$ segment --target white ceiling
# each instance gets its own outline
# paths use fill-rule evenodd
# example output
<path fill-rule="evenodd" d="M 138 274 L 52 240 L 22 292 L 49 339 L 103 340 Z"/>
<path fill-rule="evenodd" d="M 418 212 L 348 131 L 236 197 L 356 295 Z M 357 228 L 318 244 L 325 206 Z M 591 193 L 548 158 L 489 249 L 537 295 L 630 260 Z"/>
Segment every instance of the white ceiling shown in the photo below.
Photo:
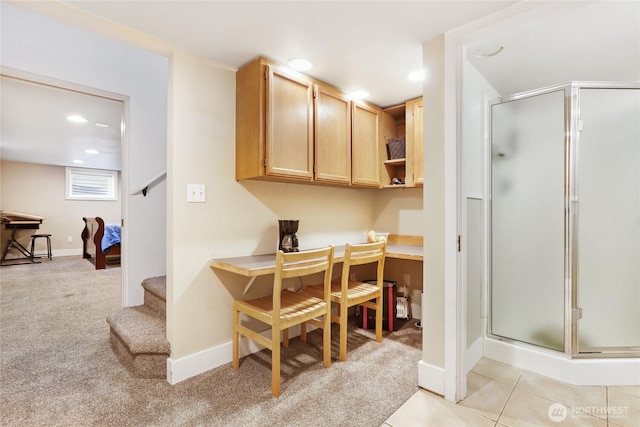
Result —
<path fill-rule="evenodd" d="M 316 64 L 307 74 L 343 90 L 364 89 L 370 92 L 368 100 L 382 107 L 390 106 L 421 95 L 423 83 L 409 82 L 405 75 L 422 67 L 422 43 L 444 32 L 512 6 L 515 2 L 501 1 L 195 1 L 64 1 L 68 5 L 149 35 L 236 69 L 261 54 L 282 63 L 292 57 L 305 56 Z M 479 31 L 465 41 L 469 60 L 501 94 L 505 95 L 576 80 L 636 81 L 640 79 L 640 1 L 581 2 L 527 2 L 531 11 Z M 82 140 L 90 137 L 51 136 L 56 134 L 40 126 L 42 134 L 50 136 L 37 147 L 44 153 L 50 148 L 59 150 L 64 141 Z M 503 45 L 502 53 L 489 58 L 475 56 L 476 50 L 493 45 Z M 10 125 L 2 116 L 2 157 L 5 158 L 5 139 Z M 45 119 L 36 117 L 34 108 L 23 107 L 32 122 L 45 123 Z M 3 114 L 7 111 L 4 104 L 5 88 L 3 83 Z"/>
<path fill-rule="evenodd" d="M 505 96 L 549 86 L 567 83 L 571 81 L 604 81 L 635 82 L 640 80 L 640 1 L 581 1 L 561 2 L 556 1 L 544 4 L 516 18 L 502 22 L 475 34 L 474 39 L 466 44 L 469 60 L 501 95 Z M 505 50 L 493 57 L 479 57 L 475 54 L 480 47 L 502 44 Z"/>
<path fill-rule="evenodd" d="M 123 107 L 122 102 L 79 92 L 4 76 L 0 80 L 2 94 L 0 106 L 2 113 L 0 122 L 1 130 L 2 159 L 21 162 L 120 170 L 121 164 L 121 127 L 123 115 Z M 66 119 L 70 115 L 80 115 L 89 120 L 85 123 L 75 123 Z M 86 149 L 98 150 L 99 154 L 87 154 Z M 95 126 L 97 122 L 109 127 Z M 84 163 L 73 163 L 74 159 Z"/>
<path fill-rule="evenodd" d="M 370 101 L 382 107 L 390 106 L 420 95 L 422 91 L 422 82 L 410 82 L 405 78 L 409 72 L 422 68 L 422 43 L 444 32 L 508 6 L 514 2 L 500 1 L 150 1 L 64 1 L 64 3 L 139 31 L 234 68 L 238 68 L 258 56 L 266 56 L 282 63 L 291 58 L 301 56 L 311 59 L 316 66 L 307 74 L 345 91 L 364 89 L 371 93 Z"/>

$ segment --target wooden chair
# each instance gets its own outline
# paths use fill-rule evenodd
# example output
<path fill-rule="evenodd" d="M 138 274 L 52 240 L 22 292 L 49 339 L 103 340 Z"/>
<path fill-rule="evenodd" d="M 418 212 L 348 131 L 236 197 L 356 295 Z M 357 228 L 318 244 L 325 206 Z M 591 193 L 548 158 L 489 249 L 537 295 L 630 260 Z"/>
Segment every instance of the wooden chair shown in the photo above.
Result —
<path fill-rule="evenodd" d="M 381 342 L 382 338 L 384 266 L 386 251 L 386 241 L 381 242 L 352 245 L 346 245 L 341 277 L 333 281 L 331 287 L 331 301 L 339 305 L 338 315 L 332 315 L 332 321 L 339 324 L 340 332 L 339 358 L 342 362 L 347 360 L 347 340 L 348 308 L 358 305 L 376 310 L 376 318 L 375 329 L 377 342 Z M 351 266 L 377 263 L 376 283 L 371 283 L 349 280 Z M 304 293 L 317 296 L 322 295 L 324 290 L 322 285 L 312 285 L 304 288 Z M 301 340 L 306 340 L 306 328 L 303 323 L 301 333 Z"/>
<path fill-rule="evenodd" d="M 233 368 L 239 368 L 239 339 L 242 334 L 272 351 L 272 394 L 277 398 L 280 394 L 280 332 L 283 331 L 283 345 L 288 348 L 289 340 L 288 328 L 315 319 L 322 318 L 323 332 L 323 360 L 325 368 L 331 366 L 330 310 L 331 306 L 329 293 L 332 274 L 334 249 L 332 245 L 323 249 L 309 251 L 286 253 L 278 251 L 276 257 L 276 269 L 274 277 L 272 295 L 251 300 L 235 301 L 233 305 Z M 319 297 L 294 292 L 283 288 L 283 279 L 306 276 L 324 272 L 324 288 Z M 271 339 L 267 338 L 240 323 L 240 312 L 271 326 Z"/>

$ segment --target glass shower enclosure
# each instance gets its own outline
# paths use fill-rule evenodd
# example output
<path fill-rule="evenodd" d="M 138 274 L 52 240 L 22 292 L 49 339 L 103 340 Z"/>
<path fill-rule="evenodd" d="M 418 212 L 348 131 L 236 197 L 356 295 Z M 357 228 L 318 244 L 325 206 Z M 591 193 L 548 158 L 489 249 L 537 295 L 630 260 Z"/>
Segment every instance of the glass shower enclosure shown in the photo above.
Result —
<path fill-rule="evenodd" d="M 567 354 L 571 357 L 640 356 L 640 84 L 592 83 L 580 82 L 547 88 L 497 100 L 491 103 L 490 144 L 490 314 L 489 335 L 499 339 L 524 343 Z"/>

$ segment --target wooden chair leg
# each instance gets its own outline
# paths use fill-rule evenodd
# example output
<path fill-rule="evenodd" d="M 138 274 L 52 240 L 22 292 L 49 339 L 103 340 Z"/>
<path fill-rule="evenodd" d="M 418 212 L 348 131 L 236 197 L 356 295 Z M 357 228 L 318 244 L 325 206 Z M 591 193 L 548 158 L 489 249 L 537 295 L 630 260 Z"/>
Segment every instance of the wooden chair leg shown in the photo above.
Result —
<path fill-rule="evenodd" d="M 233 346 L 233 352 L 232 367 L 236 369 L 239 368 L 239 335 L 237 327 L 239 320 L 239 313 L 234 307 L 233 312 L 233 337 L 232 341 L 233 343 L 232 348 Z"/>
<path fill-rule="evenodd" d="M 278 330 L 274 329 L 272 331 L 272 394 L 275 398 L 280 396 L 280 334 Z"/>
<path fill-rule="evenodd" d="M 282 339 L 283 346 L 288 348 L 289 346 L 289 330 L 288 328 L 283 330 L 283 341 Z M 278 338 L 278 346 L 279 344 L 279 336 Z"/>
<path fill-rule="evenodd" d="M 323 336 L 323 357 L 324 367 L 329 368 L 331 365 L 331 314 L 327 313 L 324 317 Z"/>
<path fill-rule="evenodd" d="M 300 335 L 301 341 L 306 342 L 307 340 L 307 322 L 305 322 L 301 324 L 300 325 L 301 330 Z"/>
<path fill-rule="evenodd" d="M 382 300 L 383 300 L 382 296 L 379 296 L 376 300 L 376 340 L 377 342 L 381 342 L 382 338 L 382 331 L 383 311 L 383 305 Z"/>
<path fill-rule="evenodd" d="M 348 308 L 346 303 L 342 303 L 344 304 L 340 304 L 340 317 L 339 321 L 340 335 L 339 358 L 342 362 L 347 360 L 347 340 L 348 312 Z"/>

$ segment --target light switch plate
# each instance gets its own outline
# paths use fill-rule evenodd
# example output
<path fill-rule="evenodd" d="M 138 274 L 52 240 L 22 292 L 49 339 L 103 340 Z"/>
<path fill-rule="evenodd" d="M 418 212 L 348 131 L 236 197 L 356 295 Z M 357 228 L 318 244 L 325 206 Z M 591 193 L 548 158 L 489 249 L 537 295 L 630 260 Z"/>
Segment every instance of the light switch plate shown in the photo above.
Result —
<path fill-rule="evenodd" d="M 205 184 L 187 184 L 187 202 L 203 203 L 206 201 L 205 188 Z"/>

